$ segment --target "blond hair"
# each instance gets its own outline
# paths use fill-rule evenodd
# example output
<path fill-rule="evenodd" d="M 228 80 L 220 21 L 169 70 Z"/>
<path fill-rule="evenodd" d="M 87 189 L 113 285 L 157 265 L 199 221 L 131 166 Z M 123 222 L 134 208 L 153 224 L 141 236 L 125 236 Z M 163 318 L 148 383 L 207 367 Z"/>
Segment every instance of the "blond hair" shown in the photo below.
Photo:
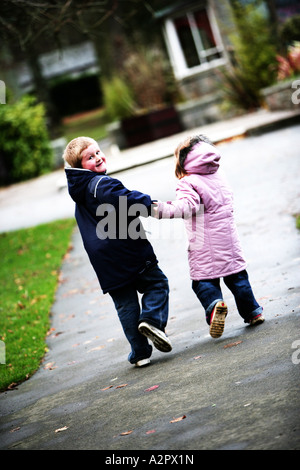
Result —
<path fill-rule="evenodd" d="M 63 155 L 63 159 L 73 168 L 82 168 L 81 162 L 82 158 L 82 151 L 84 150 L 92 144 L 97 143 L 94 139 L 89 137 L 81 136 L 76 138 L 75 138 L 69 142 L 64 151 Z"/>

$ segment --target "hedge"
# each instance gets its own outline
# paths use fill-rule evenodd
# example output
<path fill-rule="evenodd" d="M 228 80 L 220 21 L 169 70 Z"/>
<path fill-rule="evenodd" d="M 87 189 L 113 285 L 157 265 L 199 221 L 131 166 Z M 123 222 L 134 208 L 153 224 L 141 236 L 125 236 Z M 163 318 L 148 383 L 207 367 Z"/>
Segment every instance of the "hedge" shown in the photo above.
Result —
<path fill-rule="evenodd" d="M 45 117 L 45 109 L 43 104 L 36 104 L 35 98 L 28 96 L 24 96 L 17 102 L 13 104 L 4 104 L 0 105 L 0 184 L 5 185 L 29 179 L 40 175 L 52 169 L 53 165 L 53 153 L 50 144 Z"/>

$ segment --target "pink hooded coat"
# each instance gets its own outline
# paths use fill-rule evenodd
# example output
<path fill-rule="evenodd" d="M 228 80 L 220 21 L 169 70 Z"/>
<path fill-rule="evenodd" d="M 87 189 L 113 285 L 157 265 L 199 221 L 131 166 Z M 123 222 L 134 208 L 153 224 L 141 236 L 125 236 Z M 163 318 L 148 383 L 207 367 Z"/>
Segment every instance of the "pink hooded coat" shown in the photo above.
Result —
<path fill-rule="evenodd" d="M 225 178 L 219 169 L 220 155 L 215 147 L 204 142 L 197 143 L 186 157 L 184 167 L 188 174 L 179 181 L 176 191 L 176 201 L 168 202 L 158 202 L 158 218 L 184 217 L 188 240 L 188 256 L 191 280 L 198 280 L 218 278 L 242 271 L 247 267 L 241 250 L 233 214 L 233 194 Z"/>

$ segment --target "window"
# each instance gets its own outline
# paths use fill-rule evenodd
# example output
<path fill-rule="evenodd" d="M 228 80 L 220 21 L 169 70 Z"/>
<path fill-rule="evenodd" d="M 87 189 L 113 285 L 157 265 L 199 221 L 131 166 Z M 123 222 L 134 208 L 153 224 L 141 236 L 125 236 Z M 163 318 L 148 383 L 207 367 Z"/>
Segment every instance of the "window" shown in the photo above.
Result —
<path fill-rule="evenodd" d="M 219 60 L 223 61 L 223 49 L 215 20 L 211 10 L 210 14 L 206 8 L 196 10 L 184 13 L 171 19 L 167 19 L 165 23 L 165 35 L 167 45 L 176 76 L 180 78 L 187 76 L 210 67 L 219 65 Z"/>

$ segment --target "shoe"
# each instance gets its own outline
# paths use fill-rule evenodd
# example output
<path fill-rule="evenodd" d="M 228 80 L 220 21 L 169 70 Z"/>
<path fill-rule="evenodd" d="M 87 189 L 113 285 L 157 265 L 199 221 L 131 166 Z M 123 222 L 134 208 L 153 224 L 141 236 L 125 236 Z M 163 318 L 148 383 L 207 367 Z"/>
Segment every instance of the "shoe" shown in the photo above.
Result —
<path fill-rule="evenodd" d="M 260 324 L 264 322 L 265 320 L 264 316 L 261 314 L 258 315 L 251 319 L 249 323 L 250 323 L 250 326 L 255 326 Z"/>
<path fill-rule="evenodd" d="M 172 346 L 170 341 L 164 332 L 146 322 L 141 322 L 138 327 L 139 332 L 151 340 L 156 348 L 157 349 L 162 352 L 169 352 L 172 350 Z"/>
<path fill-rule="evenodd" d="M 150 360 L 149 358 L 145 358 L 147 359 L 142 359 L 138 361 L 135 363 L 135 367 L 143 367 L 149 365 L 151 361 Z"/>
<path fill-rule="evenodd" d="M 225 302 L 223 301 L 218 301 L 214 307 L 212 311 L 210 325 L 210 331 L 209 329 L 210 335 L 214 338 L 218 338 L 222 336 L 224 330 L 225 324 L 225 319 L 227 315 L 227 306 Z"/>

